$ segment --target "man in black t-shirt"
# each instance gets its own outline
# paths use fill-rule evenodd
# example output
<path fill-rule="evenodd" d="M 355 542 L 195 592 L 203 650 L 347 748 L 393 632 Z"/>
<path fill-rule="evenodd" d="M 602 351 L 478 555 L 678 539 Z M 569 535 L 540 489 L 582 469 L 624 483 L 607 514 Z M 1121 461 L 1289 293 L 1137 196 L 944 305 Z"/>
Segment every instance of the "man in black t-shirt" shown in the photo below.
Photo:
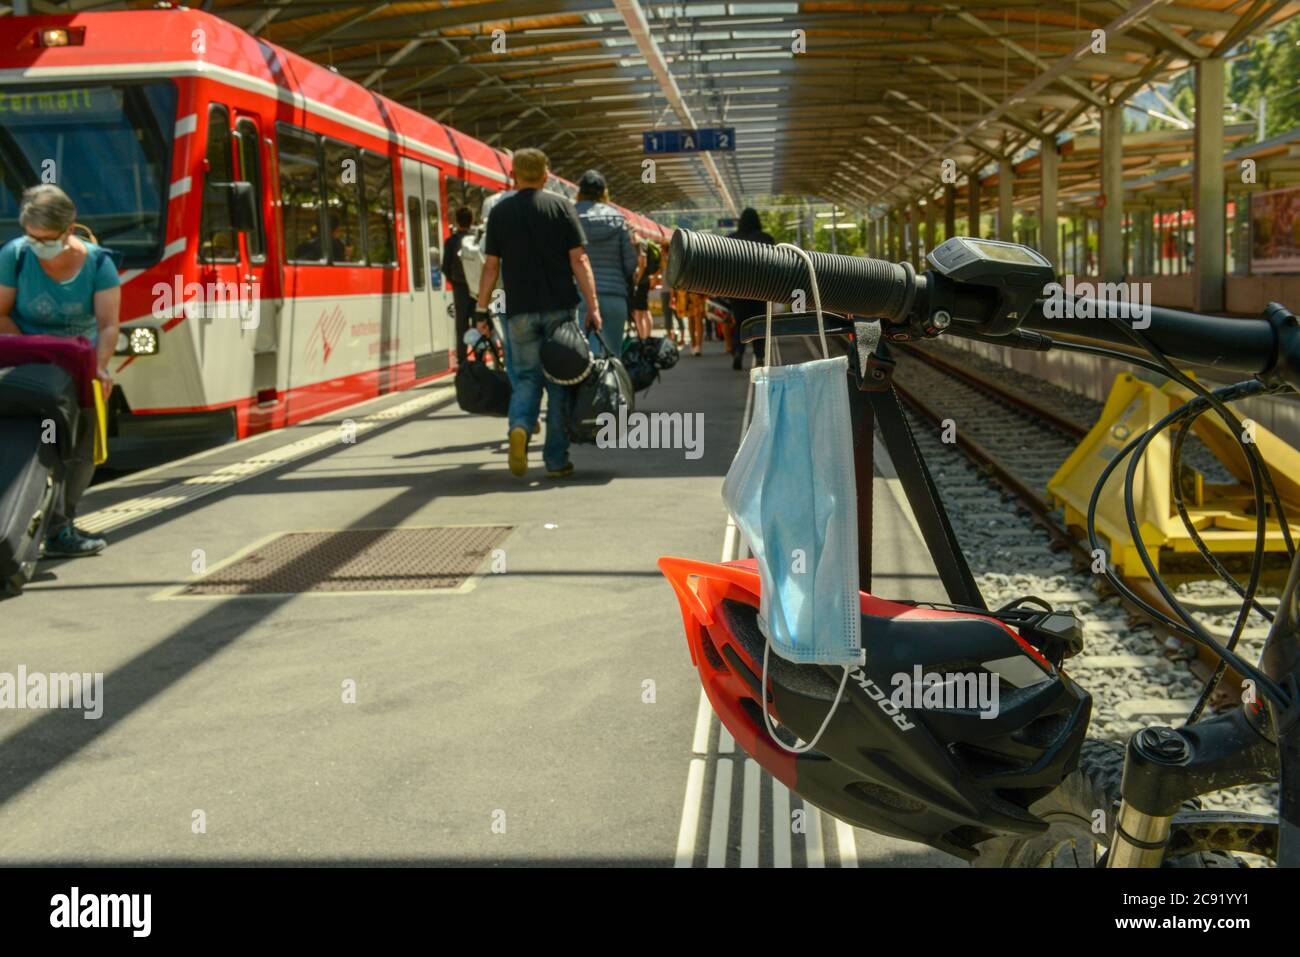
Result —
<path fill-rule="evenodd" d="M 561 325 L 575 320 L 579 286 L 586 302 L 597 303 L 593 273 L 584 247 L 586 239 L 574 207 L 566 198 L 544 191 L 548 168 L 547 158 L 540 150 L 524 149 L 513 154 L 513 174 L 518 192 L 494 205 L 488 218 L 484 247 L 485 261 L 480 283 L 475 317 L 480 333 L 490 334 L 488 308 L 499 273 L 503 279 L 509 362 L 513 387 L 508 416 L 509 464 L 512 474 L 522 477 L 527 473 L 527 442 L 539 417 L 543 387 L 547 396 L 547 423 L 543 455 L 548 477 L 562 478 L 572 474 L 566 429 L 568 388 L 550 383 L 543 375 L 540 358 L 541 345 Z M 587 313 L 587 329 L 600 330 L 601 318 L 598 306 Z"/>
<path fill-rule="evenodd" d="M 455 321 L 455 332 L 459 361 L 463 361 L 471 350 L 463 341 L 469 329 L 471 315 L 473 311 L 475 290 L 471 292 L 459 254 L 461 244 L 473 224 L 473 213 L 468 207 L 462 206 L 456 212 L 457 229 L 449 236 L 444 245 L 442 259 L 443 274 L 452 290 Z"/>

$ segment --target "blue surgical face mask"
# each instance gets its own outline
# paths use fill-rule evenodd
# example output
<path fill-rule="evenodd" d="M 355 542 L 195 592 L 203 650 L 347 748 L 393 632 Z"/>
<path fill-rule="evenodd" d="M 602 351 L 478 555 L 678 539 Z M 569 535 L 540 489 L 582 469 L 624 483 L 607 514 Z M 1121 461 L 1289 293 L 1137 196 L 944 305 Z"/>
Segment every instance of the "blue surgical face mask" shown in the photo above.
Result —
<path fill-rule="evenodd" d="M 847 357 L 826 358 L 792 366 L 772 367 L 771 308 L 768 304 L 767 346 L 768 365 L 753 369 L 754 404 L 752 420 L 723 485 L 723 500 L 757 560 L 761 583 L 759 625 L 772 651 L 794 663 L 833 665 L 853 666 L 861 663 L 856 486 L 852 452 Z M 811 276 L 823 353 L 827 353 L 816 278 Z"/>
<path fill-rule="evenodd" d="M 55 258 L 63 252 L 65 247 L 65 241 L 63 237 L 55 240 L 39 240 L 27 235 L 26 240 L 36 256 L 42 260 L 50 260 Z"/>

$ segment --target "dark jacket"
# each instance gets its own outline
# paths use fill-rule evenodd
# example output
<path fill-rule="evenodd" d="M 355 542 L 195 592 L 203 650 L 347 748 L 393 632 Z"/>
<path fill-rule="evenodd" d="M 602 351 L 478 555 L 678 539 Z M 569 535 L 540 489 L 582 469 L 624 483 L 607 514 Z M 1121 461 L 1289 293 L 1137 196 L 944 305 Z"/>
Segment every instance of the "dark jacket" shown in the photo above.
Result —
<path fill-rule="evenodd" d="M 449 236 L 444 245 L 442 257 L 442 269 L 444 277 L 452 286 L 460 286 L 468 288 L 468 281 L 459 254 L 462 242 L 468 231 L 463 232 L 458 229 Z"/>
<path fill-rule="evenodd" d="M 737 323 L 765 312 L 765 302 L 757 300 L 729 299 L 729 303 Z M 773 236 L 761 230 L 761 224 L 758 228 L 748 230 L 742 229 L 730 234 L 730 238 L 768 245 L 776 245 Z M 747 225 L 743 220 L 741 226 Z"/>
<path fill-rule="evenodd" d="M 618 209 L 606 203 L 580 199 L 575 207 L 587 238 L 586 251 L 591 262 L 598 296 L 620 296 L 627 300 L 629 294 L 629 285 L 635 273 L 638 255 L 624 216 Z"/>

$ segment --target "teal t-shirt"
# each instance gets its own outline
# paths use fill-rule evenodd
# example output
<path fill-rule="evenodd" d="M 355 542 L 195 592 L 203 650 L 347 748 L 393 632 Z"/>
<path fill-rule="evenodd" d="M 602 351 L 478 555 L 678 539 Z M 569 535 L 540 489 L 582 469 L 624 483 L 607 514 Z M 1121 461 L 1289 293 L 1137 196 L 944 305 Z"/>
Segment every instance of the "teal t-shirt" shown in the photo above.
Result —
<path fill-rule="evenodd" d="M 95 293 L 121 285 L 112 257 L 95 244 L 83 239 L 88 255 L 79 273 L 67 282 L 54 281 L 43 269 L 33 250 L 27 249 L 18 268 L 19 252 L 27 240 L 20 236 L 0 247 L 0 285 L 16 288 L 16 298 L 11 317 L 22 333 L 30 335 L 42 334 L 68 337 L 83 336 L 95 344 L 98 328 L 93 301 Z"/>

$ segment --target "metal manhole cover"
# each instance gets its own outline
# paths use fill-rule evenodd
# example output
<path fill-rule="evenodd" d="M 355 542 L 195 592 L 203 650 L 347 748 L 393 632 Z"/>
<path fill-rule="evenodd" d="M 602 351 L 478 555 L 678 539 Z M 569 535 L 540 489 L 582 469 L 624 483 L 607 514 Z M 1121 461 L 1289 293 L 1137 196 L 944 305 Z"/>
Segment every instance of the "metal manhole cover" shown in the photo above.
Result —
<path fill-rule="evenodd" d="M 284 533 L 258 545 L 175 592 L 176 596 L 282 595 L 287 594 L 456 590 L 473 577 L 487 557 L 511 532 L 512 526 L 457 526 L 451 527 L 384 528 Z"/>

